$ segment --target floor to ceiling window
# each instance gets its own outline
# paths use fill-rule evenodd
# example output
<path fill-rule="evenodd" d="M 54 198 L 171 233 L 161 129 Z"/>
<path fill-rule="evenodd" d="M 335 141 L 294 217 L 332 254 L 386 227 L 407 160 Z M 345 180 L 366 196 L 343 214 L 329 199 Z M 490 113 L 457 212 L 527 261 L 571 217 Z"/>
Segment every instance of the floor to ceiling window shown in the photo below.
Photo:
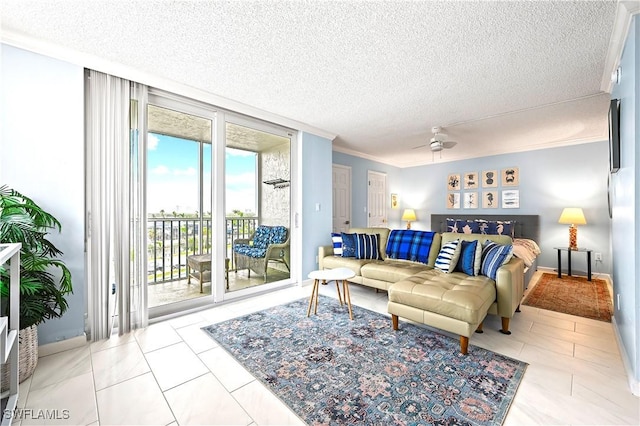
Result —
<path fill-rule="evenodd" d="M 147 109 L 147 229 L 147 251 L 148 299 L 150 308 L 206 296 L 204 289 L 205 281 L 211 283 L 211 233 L 212 217 L 211 184 L 212 157 L 211 150 L 213 122 L 212 118 L 199 116 L 177 110 L 181 106 L 173 105 L 176 109 L 166 108 L 151 102 L 163 103 L 161 99 L 151 99 Z"/>
<path fill-rule="evenodd" d="M 292 283 L 291 240 L 292 225 L 291 202 L 292 152 L 296 134 L 290 130 L 254 119 L 217 109 L 212 106 L 150 89 L 147 110 L 146 168 L 147 246 L 147 289 L 150 318 L 185 309 L 270 290 Z M 246 250 L 242 253 L 238 250 L 244 243 Z"/>

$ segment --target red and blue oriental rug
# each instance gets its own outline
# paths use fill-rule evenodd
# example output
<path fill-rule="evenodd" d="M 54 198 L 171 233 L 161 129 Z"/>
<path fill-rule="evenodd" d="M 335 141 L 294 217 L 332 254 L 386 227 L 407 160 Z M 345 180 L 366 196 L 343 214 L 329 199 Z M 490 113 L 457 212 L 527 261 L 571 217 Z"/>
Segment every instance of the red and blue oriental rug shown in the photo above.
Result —
<path fill-rule="evenodd" d="M 424 327 L 403 322 L 399 331 L 392 331 L 390 317 L 357 306 L 353 307 L 354 321 L 349 320 L 348 312 L 333 299 L 322 296 L 318 315 L 306 317 L 308 299 L 303 299 L 202 328 L 308 424 L 392 424 L 495 425 L 503 422 L 526 368 L 525 363 L 473 346 L 466 357 L 460 354 L 458 340 L 432 331 Z"/>

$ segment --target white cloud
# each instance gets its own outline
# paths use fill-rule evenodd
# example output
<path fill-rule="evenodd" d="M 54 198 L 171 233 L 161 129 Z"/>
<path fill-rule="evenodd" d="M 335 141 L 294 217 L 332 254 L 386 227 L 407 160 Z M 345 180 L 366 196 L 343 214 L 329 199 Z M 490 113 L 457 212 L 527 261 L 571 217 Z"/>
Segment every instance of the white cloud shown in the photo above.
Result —
<path fill-rule="evenodd" d="M 173 175 L 178 176 L 192 176 L 196 175 L 196 169 L 192 167 L 190 167 L 186 169 L 173 169 L 172 171 Z"/>
<path fill-rule="evenodd" d="M 157 146 L 158 146 L 159 140 L 157 136 L 153 134 L 148 134 L 147 141 L 147 146 L 148 150 L 156 150 Z"/>
<path fill-rule="evenodd" d="M 163 165 L 158 165 L 158 166 L 152 169 L 151 168 L 151 173 L 155 175 L 165 175 L 169 173 L 169 168 Z"/>

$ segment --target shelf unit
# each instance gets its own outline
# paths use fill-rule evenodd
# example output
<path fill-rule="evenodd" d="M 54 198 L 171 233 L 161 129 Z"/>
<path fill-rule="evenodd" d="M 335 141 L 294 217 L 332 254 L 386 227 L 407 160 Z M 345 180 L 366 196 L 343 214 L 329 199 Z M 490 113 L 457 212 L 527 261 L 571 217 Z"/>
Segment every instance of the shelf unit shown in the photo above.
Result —
<path fill-rule="evenodd" d="M 290 186 L 290 182 L 289 180 L 285 180 L 281 178 L 276 178 L 278 179 L 274 179 L 263 181 L 263 183 L 269 185 L 273 185 L 275 189 L 276 188 L 283 188 L 288 187 Z"/>
<path fill-rule="evenodd" d="M 8 391 L 2 393 L 2 414 L 1 425 L 11 425 L 17 402 L 19 393 L 18 377 L 19 363 L 18 351 L 19 315 L 19 285 L 20 263 L 20 254 L 21 244 L 0 244 L 0 266 L 9 261 L 10 281 L 10 293 L 9 297 L 10 313 L 10 317 L 0 317 L 0 360 L 3 365 L 10 361 L 10 383 Z"/>

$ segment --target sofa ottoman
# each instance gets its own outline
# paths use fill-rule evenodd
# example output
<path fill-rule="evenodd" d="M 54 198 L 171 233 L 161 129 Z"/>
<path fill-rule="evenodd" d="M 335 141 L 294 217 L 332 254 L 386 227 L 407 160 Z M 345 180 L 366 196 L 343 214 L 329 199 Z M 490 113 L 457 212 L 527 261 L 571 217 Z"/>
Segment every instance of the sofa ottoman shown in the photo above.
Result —
<path fill-rule="evenodd" d="M 392 285 L 389 289 L 388 295 L 389 299 L 388 309 L 392 316 L 393 329 L 398 330 L 398 316 L 458 334 L 460 338 L 461 352 L 467 354 L 469 338 L 475 331 L 482 331 L 482 323 L 489 309 L 496 299 L 496 290 L 494 281 L 485 276 L 471 276 L 458 272 L 447 274 L 436 269 L 432 269 L 414 275 Z"/>

